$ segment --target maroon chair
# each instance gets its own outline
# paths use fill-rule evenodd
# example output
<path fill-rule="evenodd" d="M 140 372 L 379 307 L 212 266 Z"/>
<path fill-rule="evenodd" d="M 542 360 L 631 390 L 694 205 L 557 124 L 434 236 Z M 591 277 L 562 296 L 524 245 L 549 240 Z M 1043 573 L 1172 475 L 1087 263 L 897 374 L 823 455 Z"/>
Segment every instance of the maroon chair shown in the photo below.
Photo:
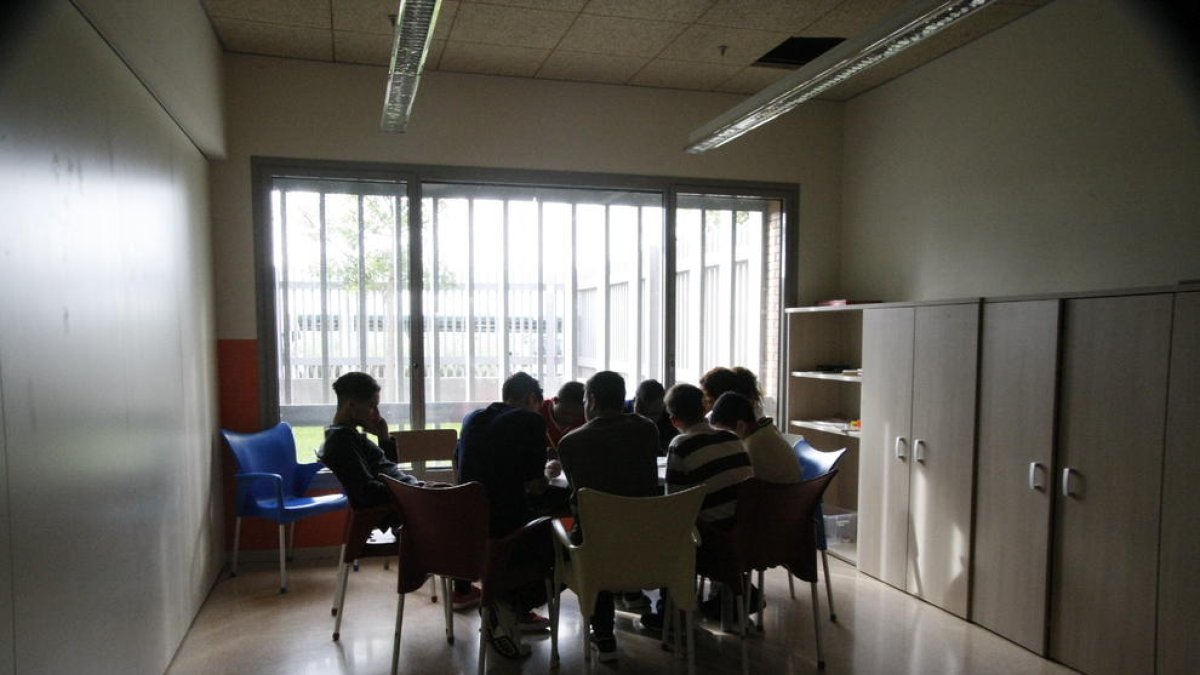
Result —
<path fill-rule="evenodd" d="M 390 528 L 386 523 L 395 523 L 397 510 L 394 504 L 357 509 L 352 507 L 348 513 L 343 544 L 341 548 L 334 602 L 332 613 L 336 618 L 332 640 L 338 641 L 340 636 L 340 626 L 343 616 L 345 594 L 349 579 L 349 570 L 359 559 L 374 557 L 394 557 L 398 555 L 398 541 L 387 532 Z M 387 535 L 381 539 L 372 539 L 372 532 L 376 529 L 383 529 Z"/>
<path fill-rule="evenodd" d="M 743 668 L 747 667 L 745 637 L 749 619 L 750 573 L 782 565 L 792 574 L 810 584 L 816 640 L 818 668 L 824 668 L 820 627 L 817 564 L 817 546 L 814 513 L 822 495 L 837 471 L 816 478 L 791 484 L 772 483 L 752 478 L 739 484 L 734 524 L 728 528 L 705 527 L 701 529 L 702 544 L 697 554 L 697 570 L 700 575 L 722 582 L 736 595 Z"/>
<path fill-rule="evenodd" d="M 532 582 L 542 581 L 548 596 L 552 587 L 553 559 L 550 518 L 538 518 L 504 538 L 491 539 L 488 533 L 489 513 L 486 489 L 478 482 L 443 488 L 416 487 L 388 478 L 385 483 L 393 494 L 404 523 L 399 532 L 398 598 L 391 673 L 397 672 L 405 595 L 419 589 L 431 574 L 443 577 L 443 593 L 448 593 L 449 579 L 454 578 L 481 582 L 478 672 L 483 674 L 487 650 L 483 610 L 499 594 Z M 453 625 L 449 617 L 451 603 L 445 602 L 447 642 L 454 644 Z M 557 645 L 557 633 L 552 623 L 551 645 Z M 551 599 L 551 612 L 557 611 Z"/>

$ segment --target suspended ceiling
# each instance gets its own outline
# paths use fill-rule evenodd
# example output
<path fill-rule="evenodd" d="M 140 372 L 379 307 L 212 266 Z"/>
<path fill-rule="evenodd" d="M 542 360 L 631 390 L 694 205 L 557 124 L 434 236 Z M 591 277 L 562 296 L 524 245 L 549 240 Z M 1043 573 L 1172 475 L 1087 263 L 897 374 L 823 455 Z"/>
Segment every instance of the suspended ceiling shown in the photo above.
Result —
<path fill-rule="evenodd" d="M 753 63 L 788 37 L 852 37 L 903 4 L 903 0 L 444 0 L 426 64 L 427 70 L 748 94 L 755 93 L 791 71 Z M 331 62 L 388 66 L 390 56 L 392 22 L 399 0 L 201 0 L 226 51 Z M 1045 4 L 1049 0 L 999 0 L 948 29 L 823 94 L 822 100 L 845 100 L 922 65 Z"/>

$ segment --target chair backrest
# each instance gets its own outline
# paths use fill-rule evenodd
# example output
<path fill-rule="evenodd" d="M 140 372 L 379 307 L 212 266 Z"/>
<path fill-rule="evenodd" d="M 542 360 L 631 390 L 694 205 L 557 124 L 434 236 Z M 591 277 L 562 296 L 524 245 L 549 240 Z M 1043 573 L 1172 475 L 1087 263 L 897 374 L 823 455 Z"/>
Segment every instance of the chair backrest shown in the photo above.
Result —
<path fill-rule="evenodd" d="M 489 514 L 486 490 L 481 483 L 473 482 L 446 488 L 424 488 L 403 483 L 382 475 L 401 513 L 403 525 L 400 529 L 400 561 L 399 592 L 406 593 L 420 588 L 429 574 L 474 580 L 483 577 L 489 547 L 488 526 Z"/>
<path fill-rule="evenodd" d="M 793 447 L 795 453 L 800 463 L 804 479 L 810 479 L 822 476 L 836 468 L 847 449 L 843 448 L 832 451 L 822 451 L 815 448 L 803 438 L 799 438 Z"/>
<path fill-rule="evenodd" d="M 234 456 L 242 473 L 259 472 L 278 474 L 282 479 L 284 496 L 294 496 L 295 474 L 297 465 L 295 440 L 290 425 L 286 422 L 281 422 L 271 428 L 257 433 L 240 433 L 222 429 L 221 433 Z M 254 481 L 249 489 L 253 499 L 274 499 L 274 487 L 265 481 Z"/>
<path fill-rule="evenodd" d="M 732 540 L 741 571 L 787 565 L 797 577 L 809 581 L 816 581 L 816 545 L 814 512 L 823 493 L 838 471 L 834 470 L 825 475 L 795 483 L 773 483 L 751 478 L 739 484 L 735 520 Z"/>
<path fill-rule="evenodd" d="M 413 464 L 412 474 L 423 480 L 440 480 L 446 482 L 454 482 L 454 469 L 450 464 L 443 467 L 429 467 L 429 462 L 437 461 L 444 462 L 453 462 L 458 433 L 453 429 L 427 429 L 417 430 L 394 431 L 390 434 L 396 441 L 398 462 Z"/>
<path fill-rule="evenodd" d="M 682 587 L 695 577 L 695 549 L 692 539 L 693 528 L 705 495 L 704 485 L 663 496 L 651 497 L 623 497 L 585 488 L 578 491 L 578 511 L 583 530 L 583 543 L 573 557 L 582 577 L 586 577 L 593 588 L 609 590 L 630 590 L 666 586 Z M 692 598 L 676 598 L 684 610 Z"/>

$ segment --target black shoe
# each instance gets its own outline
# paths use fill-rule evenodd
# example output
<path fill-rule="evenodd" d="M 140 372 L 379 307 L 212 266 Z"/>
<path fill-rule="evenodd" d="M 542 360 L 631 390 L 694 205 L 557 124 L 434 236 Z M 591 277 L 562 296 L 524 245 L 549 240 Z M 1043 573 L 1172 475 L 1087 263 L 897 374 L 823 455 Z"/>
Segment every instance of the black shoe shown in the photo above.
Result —
<path fill-rule="evenodd" d="M 640 623 L 645 631 L 657 633 L 661 633 L 663 626 L 663 615 L 655 612 L 645 612 L 640 617 Z"/>
<path fill-rule="evenodd" d="M 596 652 L 597 660 L 601 663 L 608 663 L 615 662 L 618 657 L 616 646 L 615 638 L 611 636 L 603 637 L 592 635 L 589 639 L 592 651 Z"/>

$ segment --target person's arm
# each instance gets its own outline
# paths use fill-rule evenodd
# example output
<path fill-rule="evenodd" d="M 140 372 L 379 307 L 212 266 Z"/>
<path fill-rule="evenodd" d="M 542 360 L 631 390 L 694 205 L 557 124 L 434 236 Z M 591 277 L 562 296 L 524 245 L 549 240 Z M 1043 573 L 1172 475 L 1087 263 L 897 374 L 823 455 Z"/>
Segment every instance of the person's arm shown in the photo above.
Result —
<path fill-rule="evenodd" d="M 521 473 L 526 493 L 537 496 L 543 494 L 549 485 L 547 475 L 547 463 L 545 445 L 545 422 L 543 417 L 535 412 L 520 416 L 521 422 L 516 429 L 517 437 L 513 439 L 519 451 L 518 461 L 520 462 Z"/>
<path fill-rule="evenodd" d="M 359 455 L 351 443 L 352 439 L 346 437 L 346 433 L 357 433 L 344 431 L 332 436 L 326 441 L 322 461 L 335 475 L 352 504 L 361 507 L 386 503 L 391 499 L 382 483 L 377 480 L 374 474 Z"/>

